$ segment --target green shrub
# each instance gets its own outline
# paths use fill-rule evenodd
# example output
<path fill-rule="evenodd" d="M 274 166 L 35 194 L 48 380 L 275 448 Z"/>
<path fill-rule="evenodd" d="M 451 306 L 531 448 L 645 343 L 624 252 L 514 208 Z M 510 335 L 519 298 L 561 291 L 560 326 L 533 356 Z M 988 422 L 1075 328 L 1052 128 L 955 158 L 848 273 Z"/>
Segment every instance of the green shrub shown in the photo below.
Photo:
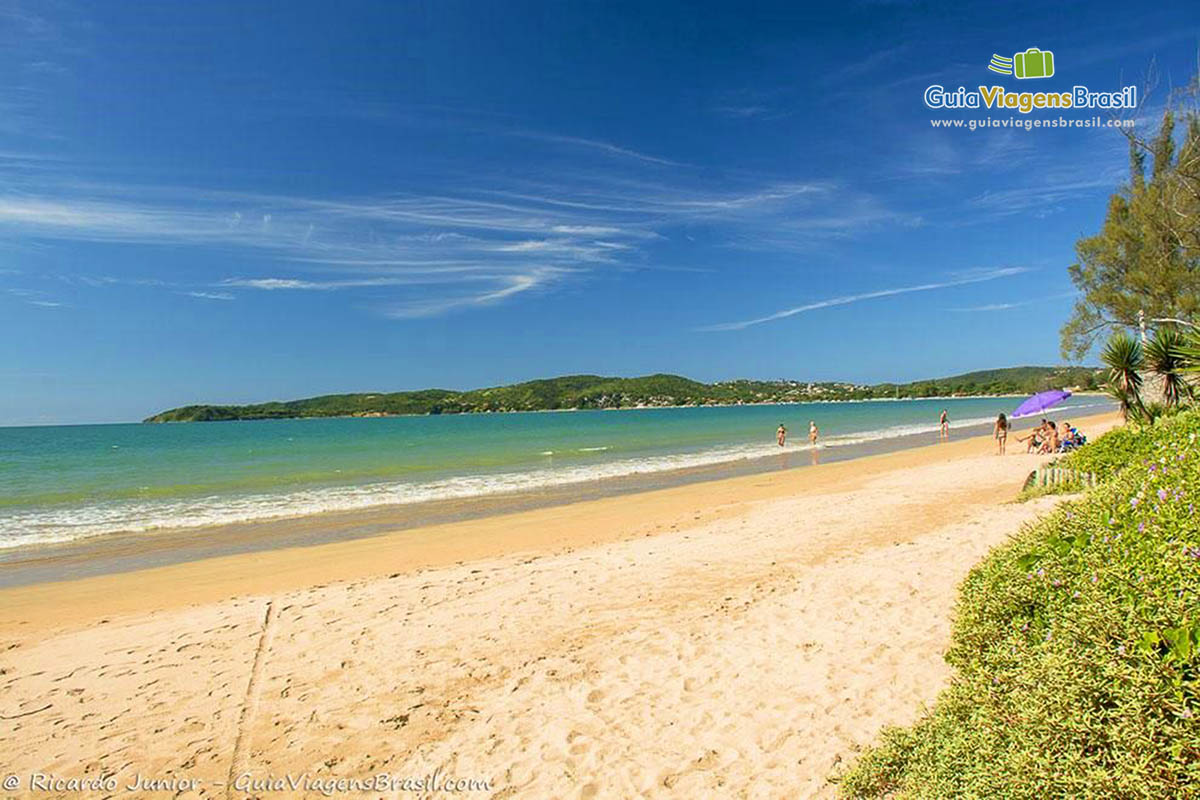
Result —
<path fill-rule="evenodd" d="M 1126 466 L 1139 463 L 1148 457 L 1163 437 L 1171 435 L 1171 430 L 1177 425 L 1188 426 L 1189 413 L 1160 418 L 1155 424 L 1146 426 L 1128 425 L 1114 429 L 1079 449 L 1065 455 L 1056 462 L 1057 466 L 1084 472 L 1092 472 L 1102 479 L 1111 477 Z"/>
<path fill-rule="evenodd" d="M 1119 428 L 1078 453 L 1095 448 L 1086 468 L 1110 477 L 1082 499 L 1064 505 L 991 553 L 963 582 L 948 659 L 956 674 L 933 708 L 911 728 L 888 730 L 840 780 L 844 797 L 981 798 L 1200 798 L 1200 522 L 1194 504 L 1200 501 L 1200 412 L 1188 412 L 1137 433 Z"/>
<path fill-rule="evenodd" d="M 1042 497 L 1053 495 L 1075 494 L 1086 490 L 1082 480 L 1071 478 L 1066 478 L 1058 482 L 1045 485 L 1034 484 L 1022 489 L 1014 502 L 1022 503 Z"/>
<path fill-rule="evenodd" d="M 1094 474 L 1100 480 L 1108 479 L 1130 464 L 1137 464 L 1146 459 L 1161 436 L 1168 435 L 1170 426 L 1176 424 L 1186 424 L 1186 414 L 1177 413 L 1157 419 L 1153 424 L 1144 425 L 1132 424 L 1114 429 L 1085 446 L 1060 457 L 1049 465 L 1082 474 Z M 1086 488 L 1083 481 L 1065 478 L 1059 482 L 1045 485 L 1033 485 L 1023 489 L 1016 502 L 1024 502 L 1044 496 L 1079 493 Z"/>

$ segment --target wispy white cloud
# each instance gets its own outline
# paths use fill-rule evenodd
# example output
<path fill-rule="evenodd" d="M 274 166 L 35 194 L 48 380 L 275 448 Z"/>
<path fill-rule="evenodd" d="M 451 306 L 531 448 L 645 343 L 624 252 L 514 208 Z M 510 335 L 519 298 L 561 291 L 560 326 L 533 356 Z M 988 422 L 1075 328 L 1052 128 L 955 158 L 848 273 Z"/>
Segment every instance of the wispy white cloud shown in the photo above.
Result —
<path fill-rule="evenodd" d="M 825 75 L 825 81 L 833 85 L 847 83 L 857 79 L 886 69 L 890 71 L 898 60 L 911 52 L 911 44 L 901 44 L 889 48 L 876 50 L 872 52 L 864 58 L 853 61 L 833 70 Z"/>
<path fill-rule="evenodd" d="M 311 279 L 274 277 L 260 278 L 231 278 L 221 281 L 220 286 L 253 289 L 267 291 L 333 291 L 346 289 L 424 285 L 432 283 L 457 282 L 464 280 L 496 279 L 496 275 L 469 270 L 464 278 L 447 277 L 437 274 L 431 276 L 413 275 L 399 275 L 392 277 L 363 277 L 340 279 Z"/>
<path fill-rule="evenodd" d="M 622 232 L 620 228 L 597 225 L 554 225 L 551 230 L 555 233 L 572 235 L 599 236 L 618 234 Z"/>
<path fill-rule="evenodd" d="M 568 136 L 528 130 L 509 130 L 505 132 L 511 136 L 595 151 L 608 155 L 656 165 L 678 167 L 687 165 L 681 162 L 657 156 L 651 155 L 603 141 L 581 137 Z"/>
<path fill-rule="evenodd" d="M 1028 303 L 1015 302 L 1013 303 L 1004 303 L 986 304 L 977 306 L 962 308 L 956 308 L 951 310 L 958 312 L 987 312 L 1007 310 L 1027 305 Z"/>
<path fill-rule="evenodd" d="M 48 180 L 0 193 L 0 242 L 17 241 L 35 246 L 59 240 L 217 249 L 227 256 L 244 255 L 233 274 L 207 276 L 207 280 L 165 275 L 161 287 L 172 291 L 229 294 L 232 289 L 263 291 L 372 291 L 368 308 L 402 309 L 388 316 L 422 316 L 495 302 L 602 268 L 645 269 L 655 248 L 689 225 L 717 226 L 771 249 L 772 236 L 802 238 L 849 236 L 880 226 L 918 224 L 872 197 L 826 181 L 756 181 L 746 176 L 707 179 L 685 176 L 656 177 L 607 171 L 565 174 L 553 182 L 534 178 L 479 180 L 472 185 L 438 193 L 412 192 L 354 198 L 320 198 Z M 421 301 L 388 302 L 411 287 L 424 287 Z M 245 263 L 265 259 L 273 263 L 250 272 Z M 466 284 L 480 288 L 472 294 L 461 293 Z M 153 278 L 141 278 L 138 285 L 152 286 Z M 780 250 L 793 246 L 780 240 Z"/>
<path fill-rule="evenodd" d="M 74 13 L 62 14 L 56 4 L 0 2 L 0 73 L 5 76 L 0 85 L 0 133 L 41 145 L 60 136 L 48 123 L 45 110 L 52 107 L 71 71 L 68 65 L 87 44 L 89 25 L 83 9 L 71 9 Z"/>
<path fill-rule="evenodd" d="M 20 287 L 7 287 L 0 290 L 4 293 L 14 297 L 29 305 L 45 308 L 60 308 L 67 307 L 67 303 L 54 299 L 47 292 L 39 290 Z M 12 274 L 20 274 L 13 270 Z"/>
<path fill-rule="evenodd" d="M 322 291 L 427 286 L 425 302 L 393 317 L 421 316 L 504 300 L 529 288 L 534 268 L 540 287 L 585 265 L 610 264 L 648 236 L 635 225 L 616 225 L 596 221 L 591 214 L 483 199 L 415 196 L 355 201 L 325 201 L 290 198 L 207 196 L 192 193 L 189 205 L 179 198 L 153 205 L 119 197 L 66 200 L 12 195 L 0 198 L 0 230 L 18 231 L 28 237 L 141 244 L 170 244 L 267 253 L 277 259 L 338 275 L 242 275 L 217 280 L 217 289 Z M 464 298 L 455 287 L 469 281 L 489 288 Z M 215 293 L 203 287 L 188 287 L 198 297 Z M 234 203 L 244 208 L 229 210 Z"/>
<path fill-rule="evenodd" d="M 435 316 L 454 310 L 495 304 L 514 296 L 534 290 L 547 285 L 561 276 L 556 269 L 536 269 L 526 274 L 507 276 L 499 288 L 454 297 L 431 300 L 426 299 L 392 305 L 383 311 L 386 316 L 398 319 L 408 319 Z"/>
<path fill-rule="evenodd" d="M 764 116 L 771 113 L 771 109 L 764 105 L 718 105 L 713 107 L 713 111 L 726 116 L 738 118 L 748 118 Z"/>
<path fill-rule="evenodd" d="M 1029 270 L 1023 267 L 1007 267 L 974 272 L 944 281 L 880 290 L 857 294 L 834 297 L 778 311 L 768 315 L 743 321 L 717 324 L 703 327 L 696 330 L 710 332 L 739 330 L 820 309 L 847 305 L 864 301 L 906 294 L 929 291 L 994 280 L 1019 274 Z"/>
<path fill-rule="evenodd" d="M 1083 196 L 1101 193 L 1111 193 L 1122 178 L 1111 170 L 1091 178 L 1060 181 L 1051 180 L 1037 185 L 986 191 L 968 200 L 969 206 L 988 213 L 989 217 L 1008 216 L 1028 212 L 1038 213 Z"/>
<path fill-rule="evenodd" d="M 949 309 L 955 312 L 991 312 L 1002 311 L 1050 302 L 1057 300 L 1078 297 L 1078 292 L 1072 291 L 1017 301 L 986 304 L 974 306 Z"/>
<path fill-rule="evenodd" d="M 232 301 L 236 299 L 236 296 L 230 293 L 224 292 L 194 291 L 190 291 L 183 293 L 188 296 L 199 299 L 219 301 Z"/>
<path fill-rule="evenodd" d="M 341 287 L 345 282 L 317 282 L 292 278 L 270 278 L 248 279 L 236 278 L 223 281 L 223 285 L 271 291 L 278 290 L 327 290 Z"/>
<path fill-rule="evenodd" d="M 714 114 L 731 119 L 757 122 L 773 120 L 793 115 L 802 105 L 801 90 L 793 85 L 778 85 L 774 86 L 748 86 L 720 91 L 708 108 Z"/>
<path fill-rule="evenodd" d="M 567 193 L 559 186 L 532 184 L 520 188 L 490 190 L 489 195 L 548 213 L 602 215 L 619 225 L 622 238 L 657 238 L 655 229 L 663 224 L 684 224 L 692 222 L 717 221 L 731 224 L 760 223 L 776 224 L 784 214 L 808 208 L 819 201 L 829 206 L 839 207 L 856 194 L 828 181 L 771 181 L 749 186 L 737 185 L 720 189 L 681 182 L 665 182 L 640 179 L 591 176 L 581 180 Z"/>

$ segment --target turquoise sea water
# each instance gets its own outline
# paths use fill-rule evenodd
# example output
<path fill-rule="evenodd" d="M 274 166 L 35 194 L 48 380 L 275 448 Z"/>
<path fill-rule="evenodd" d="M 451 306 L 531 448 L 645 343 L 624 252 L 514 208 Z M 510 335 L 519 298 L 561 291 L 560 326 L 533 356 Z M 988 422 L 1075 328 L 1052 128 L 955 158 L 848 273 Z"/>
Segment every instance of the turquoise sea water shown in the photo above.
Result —
<path fill-rule="evenodd" d="M 515 491 L 776 455 L 775 428 L 782 421 L 790 431 L 789 448 L 807 449 L 808 420 L 815 420 L 821 429 L 821 447 L 831 448 L 936 430 L 939 410 L 947 408 L 954 428 L 991 424 L 999 411 L 1011 412 L 1021 398 L 975 398 L 967 399 L 632 410 L 148 425 L 114 425 L 0 428 L 0 549 L 113 533 L 203 526 Z M 1057 419 L 1104 410 L 1109 404 L 1097 397 L 1074 397 L 1053 411 Z"/>

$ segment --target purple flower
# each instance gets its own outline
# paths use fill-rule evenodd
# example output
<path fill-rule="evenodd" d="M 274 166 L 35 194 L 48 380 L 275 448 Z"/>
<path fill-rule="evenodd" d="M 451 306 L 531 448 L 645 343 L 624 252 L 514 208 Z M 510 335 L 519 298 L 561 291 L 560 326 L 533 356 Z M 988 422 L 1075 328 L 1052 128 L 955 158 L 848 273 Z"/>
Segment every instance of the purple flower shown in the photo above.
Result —
<path fill-rule="evenodd" d="M 1146 523 L 1142 522 L 1138 524 L 1138 531 L 1139 533 L 1143 533 L 1145 529 L 1145 524 Z"/>
<path fill-rule="evenodd" d="M 1140 502 L 1139 498 L 1135 497 L 1130 500 L 1131 507 L 1136 508 Z"/>
<path fill-rule="evenodd" d="M 1165 489 L 1160 488 L 1157 493 L 1158 497 L 1160 501 L 1164 501 L 1167 499 L 1168 493 Z"/>

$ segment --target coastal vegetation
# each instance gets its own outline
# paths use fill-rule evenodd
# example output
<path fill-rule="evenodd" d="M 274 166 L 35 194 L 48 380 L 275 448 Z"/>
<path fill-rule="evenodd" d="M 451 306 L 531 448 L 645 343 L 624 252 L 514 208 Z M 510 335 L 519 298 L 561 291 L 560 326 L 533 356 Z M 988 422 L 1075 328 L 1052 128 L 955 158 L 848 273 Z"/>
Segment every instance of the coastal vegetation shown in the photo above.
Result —
<path fill-rule="evenodd" d="M 1183 334 L 1173 325 L 1164 325 L 1155 330 L 1153 338 L 1147 340 L 1145 345 L 1125 331 L 1117 331 L 1112 335 L 1101 356 L 1106 369 L 1105 391 L 1116 400 L 1125 421 L 1148 422 L 1175 411 L 1194 400 L 1196 396 L 1195 378 L 1200 372 L 1200 336 Z"/>
<path fill-rule="evenodd" d="M 951 377 L 903 384 L 888 383 L 865 385 L 842 382 L 759 381 L 737 380 L 707 384 L 674 375 L 663 374 L 632 378 L 575 375 L 467 391 L 433 389 L 407 392 L 342 394 L 250 405 L 194 405 L 168 410 L 148 418 L 146 422 L 214 421 L 349 416 L 386 416 L 408 414 L 442 414 L 573 409 L 603 409 L 645 407 L 722 405 L 789 402 L 1024 394 L 1062 386 L 1097 390 L 1103 377 L 1098 369 L 1087 367 L 1019 367 L 974 372 Z"/>
<path fill-rule="evenodd" d="M 1200 85 L 1197 77 L 1172 99 L 1157 129 L 1144 136 L 1128 132 L 1130 151 L 1129 179 L 1112 196 L 1100 231 L 1076 242 L 1076 262 L 1069 267 L 1069 274 L 1080 294 L 1071 317 L 1060 332 L 1063 355 L 1082 357 L 1109 331 L 1160 325 L 1189 326 L 1200 314 L 1200 178 L 1200 109 L 1196 108 Z"/>
<path fill-rule="evenodd" d="M 1200 86 L 1195 80 L 1172 100 L 1157 129 L 1146 138 L 1130 134 L 1130 178 L 1112 197 L 1100 233 L 1079 240 L 1070 275 L 1081 295 L 1060 335 L 1064 354 L 1082 356 L 1108 335 L 1102 350 L 1104 390 L 1117 401 L 1126 424 L 1049 466 L 1069 479 L 1039 493 L 1081 491 L 1083 475 L 1097 484 L 995 550 L 969 574 L 961 589 L 947 661 L 955 671 L 949 686 L 913 726 L 889 729 L 838 780 L 845 797 L 1006 797 L 1200 798 L 1200 518 L 1195 507 L 1200 494 L 1200 391 L 1200 113 L 1195 105 Z"/>
<path fill-rule="evenodd" d="M 1043 797 L 1200 798 L 1200 522 L 1194 503 L 1200 495 L 1200 410 L 1190 409 L 1146 425 L 1122 427 L 1062 460 L 1066 467 L 1097 473 L 1102 482 L 1081 499 L 1065 504 L 997 550 L 972 571 L 962 586 L 947 660 L 956 673 L 935 706 L 910 728 L 890 728 L 840 779 L 841 794 L 854 798 L 913 797 Z"/>
<path fill-rule="evenodd" d="M 1112 196 L 1100 232 L 1076 242 L 1077 261 L 1067 270 L 1080 293 L 1071 317 L 1060 331 L 1063 355 L 1083 356 L 1106 331 L 1109 336 L 1101 355 L 1106 369 L 1105 389 L 1118 403 L 1124 419 L 1145 423 L 1176 411 L 1194 400 L 1200 362 L 1200 204 L 1200 77 L 1198 73 L 1187 86 L 1172 95 L 1158 125 L 1146 135 L 1127 133 L 1130 149 L 1129 178 Z"/>

